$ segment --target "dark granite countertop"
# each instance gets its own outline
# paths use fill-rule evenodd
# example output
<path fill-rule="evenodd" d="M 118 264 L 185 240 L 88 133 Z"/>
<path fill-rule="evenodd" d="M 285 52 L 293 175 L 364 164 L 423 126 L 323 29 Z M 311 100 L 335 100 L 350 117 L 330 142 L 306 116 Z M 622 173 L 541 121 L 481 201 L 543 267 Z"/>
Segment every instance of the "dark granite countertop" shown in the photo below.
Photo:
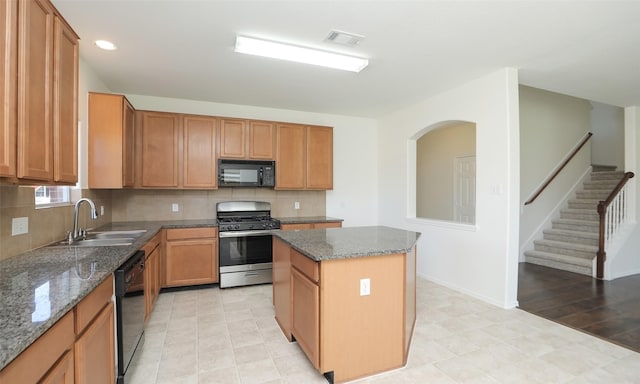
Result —
<path fill-rule="evenodd" d="M 372 226 L 368 227 L 353 227 L 284 231 L 278 231 L 273 234 L 281 239 L 303 254 L 315 261 L 319 261 L 346 258 L 372 256 L 378 255 L 409 252 L 418 240 L 420 233 L 384 226 Z"/>
<path fill-rule="evenodd" d="M 143 229 L 148 230 L 132 244 L 127 246 L 95 247 L 45 247 L 34 250 L 0 261 L 0 370 L 10 362 L 92 291 L 150 239 L 162 228 L 200 227 L 205 226 L 217 227 L 215 220 L 183 220 L 178 221 L 144 222 L 125 222 L 108 224 L 94 230 L 122 230 Z"/>
<path fill-rule="evenodd" d="M 275 217 L 283 224 L 289 224 L 310 223 L 336 222 L 343 222 L 343 219 L 324 216 L 308 216 L 306 217 Z"/>

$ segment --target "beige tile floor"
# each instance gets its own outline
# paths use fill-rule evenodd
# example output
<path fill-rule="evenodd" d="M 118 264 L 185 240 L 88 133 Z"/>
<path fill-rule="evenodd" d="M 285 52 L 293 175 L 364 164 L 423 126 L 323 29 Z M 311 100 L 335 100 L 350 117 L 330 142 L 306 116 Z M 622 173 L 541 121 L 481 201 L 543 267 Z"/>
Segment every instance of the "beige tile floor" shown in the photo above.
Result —
<path fill-rule="evenodd" d="M 355 381 L 361 384 L 410 383 L 640 383 L 640 354 L 516 309 L 504 310 L 422 279 L 418 279 L 418 314 L 408 362 L 405 368 Z M 274 319 L 270 284 L 221 290 L 217 288 L 165 293 L 161 294 L 147 327 L 145 344 L 133 366 L 132 384 L 196 383 L 219 384 L 295 383 L 300 384 L 326 383 L 322 376 L 314 370 L 296 343 L 287 343 Z"/>

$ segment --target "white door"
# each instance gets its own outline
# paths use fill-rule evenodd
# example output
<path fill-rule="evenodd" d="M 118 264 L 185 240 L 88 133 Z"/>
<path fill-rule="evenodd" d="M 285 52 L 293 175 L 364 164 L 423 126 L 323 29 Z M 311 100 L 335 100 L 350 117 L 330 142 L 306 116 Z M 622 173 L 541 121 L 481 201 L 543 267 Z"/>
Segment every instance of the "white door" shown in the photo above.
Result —
<path fill-rule="evenodd" d="M 465 157 L 458 157 L 454 159 L 454 221 L 469 224 L 475 224 L 476 187 L 475 183 L 476 177 L 476 160 L 475 156 L 469 156 Z"/>

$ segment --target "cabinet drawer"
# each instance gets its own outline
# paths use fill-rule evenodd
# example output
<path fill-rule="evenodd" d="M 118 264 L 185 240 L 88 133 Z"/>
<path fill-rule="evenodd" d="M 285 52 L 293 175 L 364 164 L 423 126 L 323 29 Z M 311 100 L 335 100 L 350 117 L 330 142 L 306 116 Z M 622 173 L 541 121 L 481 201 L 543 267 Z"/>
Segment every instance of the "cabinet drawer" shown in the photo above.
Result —
<path fill-rule="evenodd" d="M 171 229 L 167 229 L 166 236 L 168 241 L 181 239 L 204 238 L 208 238 L 217 237 L 217 228 L 207 227 L 202 228 L 187 228 Z"/>
<path fill-rule="evenodd" d="M 292 266 L 296 268 L 312 281 L 318 284 L 319 278 L 319 263 L 312 260 L 295 250 L 291 248 L 291 262 Z"/>
<path fill-rule="evenodd" d="M 37 383 L 54 364 L 67 350 L 71 350 L 75 338 L 74 333 L 74 322 L 73 313 L 70 311 L 24 351 L 19 356 L 0 372 L 0 383 Z"/>
<path fill-rule="evenodd" d="M 161 239 L 160 233 L 158 233 L 143 246 L 142 249 L 145 253 L 145 258 L 148 258 L 149 256 L 153 251 L 160 243 Z"/>
<path fill-rule="evenodd" d="M 282 224 L 281 226 L 281 230 L 293 230 L 308 229 L 312 229 L 313 225 L 310 223 L 299 223 L 297 224 Z"/>
<path fill-rule="evenodd" d="M 113 278 L 109 277 L 79 303 L 75 308 L 75 330 L 77 335 L 81 334 L 85 328 L 111 299 L 113 294 Z"/>

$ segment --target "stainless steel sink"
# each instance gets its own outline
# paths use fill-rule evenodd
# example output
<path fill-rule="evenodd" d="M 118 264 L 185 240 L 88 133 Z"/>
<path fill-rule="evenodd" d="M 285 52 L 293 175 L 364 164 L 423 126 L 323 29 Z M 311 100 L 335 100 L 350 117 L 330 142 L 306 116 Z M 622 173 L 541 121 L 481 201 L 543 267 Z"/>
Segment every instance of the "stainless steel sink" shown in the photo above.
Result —
<path fill-rule="evenodd" d="M 86 238 L 89 239 L 101 239 L 124 238 L 137 238 L 147 232 L 146 230 L 116 230 L 112 231 L 108 231 L 88 232 Z"/>
<path fill-rule="evenodd" d="M 106 231 L 88 232 L 83 239 L 74 240 L 70 245 L 68 240 L 64 240 L 56 243 L 50 246 L 57 247 L 95 247 L 118 246 L 124 246 L 133 244 L 137 238 L 146 233 L 146 230 L 116 230 L 112 231 Z"/>

